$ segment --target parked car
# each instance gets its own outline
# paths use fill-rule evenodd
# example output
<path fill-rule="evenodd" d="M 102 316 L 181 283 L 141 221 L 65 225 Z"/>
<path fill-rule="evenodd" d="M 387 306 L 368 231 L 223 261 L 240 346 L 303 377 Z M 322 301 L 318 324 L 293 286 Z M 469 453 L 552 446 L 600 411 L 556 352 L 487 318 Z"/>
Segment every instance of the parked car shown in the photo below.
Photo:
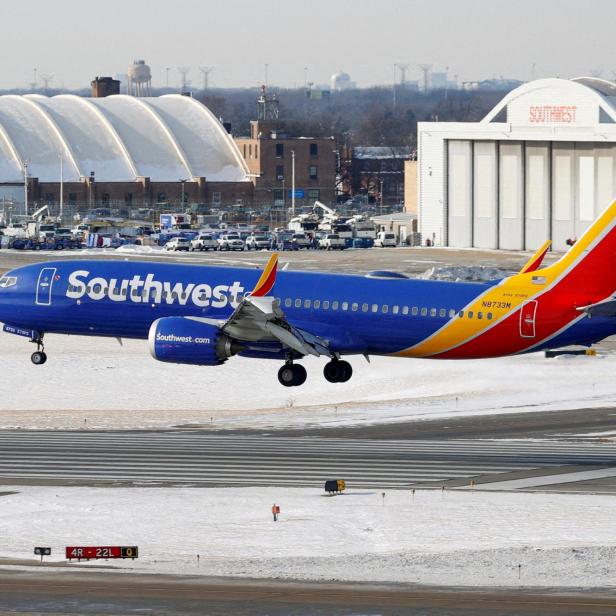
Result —
<path fill-rule="evenodd" d="M 193 251 L 197 250 L 201 251 L 216 250 L 218 247 L 218 242 L 212 234 L 199 234 L 192 240 L 190 250 Z"/>
<path fill-rule="evenodd" d="M 342 238 L 337 234 L 326 234 L 325 236 L 319 239 L 318 244 L 319 248 L 329 250 L 337 249 L 341 250 L 346 248 L 346 240 Z"/>
<path fill-rule="evenodd" d="M 189 240 L 187 238 L 179 237 L 174 237 L 164 244 L 164 249 L 168 251 L 189 251 L 191 245 Z"/>
<path fill-rule="evenodd" d="M 252 250 L 269 249 L 271 244 L 271 239 L 267 235 L 263 234 L 256 234 L 254 235 L 250 235 L 246 240 L 245 245 L 247 250 Z"/>
<path fill-rule="evenodd" d="M 238 234 L 228 234 L 222 236 L 218 238 L 218 250 L 244 250 L 244 243 L 241 239 Z"/>
<path fill-rule="evenodd" d="M 394 233 L 388 232 L 379 232 L 374 242 L 374 247 L 396 247 L 396 238 Z"/>

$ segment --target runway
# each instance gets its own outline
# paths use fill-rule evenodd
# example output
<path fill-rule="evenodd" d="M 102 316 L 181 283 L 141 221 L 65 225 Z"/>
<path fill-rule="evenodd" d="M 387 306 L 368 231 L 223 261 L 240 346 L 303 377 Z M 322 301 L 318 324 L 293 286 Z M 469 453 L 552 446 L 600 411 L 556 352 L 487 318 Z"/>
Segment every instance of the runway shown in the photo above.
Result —
<path fill-rule="evenodd" d="M 299 487 L 320 487 L 326 479 L 344 478 L 349 488 L 468 487 L 472 478 L 479 488 L 498 489 L 499 481 L 508 489 L 556 489 L 564 491 L 613 491 L 616 474 L 616 443 L 576 443 L 551 441 L 443 440 L 385 440 L 317 437 L 285 437 L 265 435 L 227 435 L 210 432 L 153 431 L 113 432 L 78 431 L 73 432 L 3 431 L 0 435 L 0 483 L 5 485 L 18 483 L 78 485 L 183 485 L 204 487 L 265 485 Z"/>

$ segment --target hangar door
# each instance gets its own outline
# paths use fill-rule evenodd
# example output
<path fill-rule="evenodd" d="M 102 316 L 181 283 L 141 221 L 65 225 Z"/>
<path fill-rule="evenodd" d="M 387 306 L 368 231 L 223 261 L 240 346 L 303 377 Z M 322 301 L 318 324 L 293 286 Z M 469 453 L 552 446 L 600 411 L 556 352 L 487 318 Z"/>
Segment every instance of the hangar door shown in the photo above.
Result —
<path fill-rule="evenodd" d="M 521 142 L 501 142 L 499 148 L 499 172 L 498 176 L 499 190 L 499 248 L 507 250 L 524 250 L 524 182 L 523 147 Z"/>
<path fill-rule="evenodd" d="M 456 247 L 471 247 L 473 243 L 473 151 L 472 142 L 467 140 L 450 140 L 448 144 L 447 186 L 448 210 L 448 245 Z"/>
<path fill-rule="evenodd" d="M 551 220 L 550 203 L 550 169 L 551 165 L 550 146 L 547 142 L 526 142 L 525 189 L 526 216 L 525 245 L 525 250 L 534 250 L 540 247 L 550 236 L 550 224 Z"/>
<path fill-rule="evenodd" d="M 498 248 L 498 199 L 497 180 L 498 174 L 497 145 L 496 141 L 475 141 L 473 149 L 473 243 L 474 247 L 493 249 Z"/>
<path fill-rule="evenodd" d="M 554 142 L 552 152 L 552 237 L 554 250 L 567 250 L 566 240 L 575 236 L 575 226 L 574 222 L 576 182 L 575 163 L 575 145 L 570 142 Z"/>

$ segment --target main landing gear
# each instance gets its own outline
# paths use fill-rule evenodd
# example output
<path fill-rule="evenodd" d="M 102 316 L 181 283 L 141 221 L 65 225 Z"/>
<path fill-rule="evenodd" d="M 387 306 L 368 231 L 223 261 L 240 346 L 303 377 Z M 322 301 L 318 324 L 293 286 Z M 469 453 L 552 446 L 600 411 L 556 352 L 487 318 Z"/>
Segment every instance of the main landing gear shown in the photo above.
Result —
<path fill-rule="evenodd" d="M 279 381 L 283 386 L 290 387 L 302 385 L 306 381 L 307 375 L 306 370 L 302 365 L 294 364 L 290 359 L 279 369 L 278 376 Z M 334 358 L 325 365 L 323 372 L 326 380 L 332 383 L 342 383 L 348 381 L 351 377 L 353 372 L 351 364 L 346 361 Z"/>
<path fill-rule="evenodd" d="M 301 385 L 306 381 L 307 375 L 306 369 L 301 364 L 294 364 L 289 360 L 279 369 L 278 376 L 279 382 L 283 385 L 287 387 L 297 386 Z"/>
<path fill-rule="evenodd" d="M 353 372 L 351 364 L 346 361 L 334 358 L 324 366 L 323 374 L 326 380 L 332 383 L 340 383 L 348 381 L 351 377 Z"/>
<path fill-rule="evenodd" d="M 38 350 L 31 354 L 31 359 L 32 363 L 36 365 L 40 365 L 44 364 L 47 360 L 47 356 L 44 350 L 43 338 L 42 335 L 37 339 L 31 341 L 36 344 Z"/>

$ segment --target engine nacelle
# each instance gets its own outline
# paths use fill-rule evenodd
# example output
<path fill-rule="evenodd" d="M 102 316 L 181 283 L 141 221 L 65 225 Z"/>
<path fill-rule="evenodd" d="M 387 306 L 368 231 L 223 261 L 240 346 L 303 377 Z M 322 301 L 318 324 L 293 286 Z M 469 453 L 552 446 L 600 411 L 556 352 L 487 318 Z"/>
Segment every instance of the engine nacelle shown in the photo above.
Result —
<path fill-rule="evenodd" d="M 224 363 L 228 358 L 242 350 L 242 346 L 228 337 L 215 325 L 195 319 L 184 317 L 164 317 L 152 322 L 149 333 L 149 342 L 151 355 L 159 361 L 181 364 L 208 365 L 218 365 Z"/>

